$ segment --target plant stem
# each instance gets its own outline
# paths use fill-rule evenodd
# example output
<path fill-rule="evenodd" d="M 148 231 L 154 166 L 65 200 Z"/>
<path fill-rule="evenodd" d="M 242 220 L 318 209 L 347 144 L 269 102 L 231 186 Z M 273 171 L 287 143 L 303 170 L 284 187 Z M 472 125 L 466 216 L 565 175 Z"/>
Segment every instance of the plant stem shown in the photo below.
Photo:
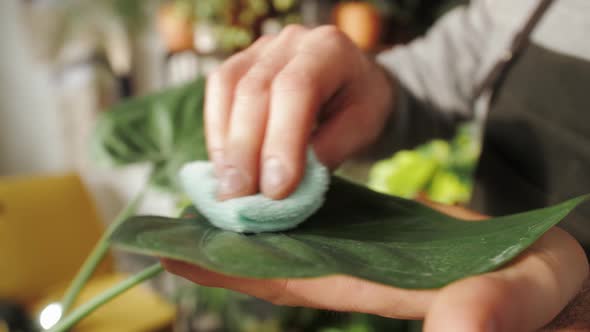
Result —
<path fill-rule="evenodd" d="M 62 313 L 65 315 L 71 308 L 74 302 L 82 289 L 95 270 L 98 265 L 102 260 L 109 248 L 108 239 L 112 233 L 121 223 L 134 214 L 146 194 L 148 186 L 146 185 L 126 207 L 121 211 L 110 225 L 94 247 L 77 274 L 70 284 L 61 302 L 62 308 Z"/>
<path fill-rule="evenodd" d="M 157 263 L 130 277 L 116 285 L 84 304 L 77 308 L 63 319 L 54 327 L 49 332 L 61 332 L 66 331 L 86 316 L 119 295 L 139 284 L 157 275 L 163 271 L 163 268 L 160 263 Z"/>

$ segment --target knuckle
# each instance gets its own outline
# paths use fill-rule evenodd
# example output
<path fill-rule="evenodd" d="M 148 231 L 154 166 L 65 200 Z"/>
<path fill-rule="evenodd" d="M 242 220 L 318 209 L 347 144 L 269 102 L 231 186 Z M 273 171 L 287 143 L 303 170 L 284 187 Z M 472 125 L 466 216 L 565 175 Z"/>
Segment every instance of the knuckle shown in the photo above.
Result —
<path fill-rule="evenodd" d="M 315 84 L 312 75 L 309 71 L 292 72 L 294 71 L 285 71 L 280 73 L 279 73 L 272 84 L 272 88 L 273 92 L 307 92 L 314 91 Z"/>
<path fill-rule="evenodd" d="M 219 67 L 225 70 L 235 70 L 242 63 L 247 60 L 249 56 L 247 50 L 246 50 L 239 52 L 231 56 Z"/>
<path fill-rule="evenodd" d="M 251 76 L 258 78 L 271 79 L 275 73 L 281 65 L 281 54 L 276 52 L 264 52 L 256 61 L 256 62 L 248 71 L 246 75 Z"/>
<path fill-rule="evenodd" d="M 299 24 L 290 24 L 281 30 L 281 36 L 287 39 L 298 36 L 307 30 L 305 27 Z"/>
<path fill-rule="evenodd" d="M 543 248 L 534 248 L 531 255 L 526 258 L 532 259 L 534 264 L 538 266 L 536 269 L 538 271 L 544 271 L 543 276 L 548 279 L 552 285 L 562 285 L 564 281 L 562 277 L 559 273 L 561 264 L 558 259 L 550 250 Z M 567 296 L 559 291 L 560 301 L 561 304 L 564 300 L 563 296 Z"/>
<path fill-rule="evenodd" d="M 301 44 L 300 51 L 307 51 L 315 49 L 320 49 L 324 51 L 326 50 L 334 52 L 339 52 L 347 49 L 350 45 L 350 41 L 343 32 L 334 26 L 329 25 L 317 28 L 311 33 L 304 43 Z"/>
<path fill-rule="evenodd" d="M 534 250 L 536 251 L 534 252 L 537 254 L 531 257 L 536 257 L 538 263 L 545 267 L 547 270 L 552 271 L 558 271 L 561 265 L 559 261 L 551 251 L 547 249 L 543 248 L 538 248 Z"/>
<path fill-rule="evenodd" d="M 315 29 L 315 33 L 319 36 L 328 39 L 346 39 L 346 37 L 344 33 L 337 27 L 333 25 L 325 25 L 319 27 Z"/>
<path fill-rule="evenodd" d="M 251 47 L 252 48 L 265 45 L 266 44 L 272 41 L 275 37 L 275 36 L 270 34 L 267 34 L 260 36 Z"/>
<path fill-rule="evenodd" d="M 253 97 L 259 95 L 268 89 L 271 81 L 271 77 L 264 69 L 260 68 L 254 68 L 250 72 L 245 75 L 238 83 L 236 87 L 236 97 L 240 98 L 247 97 L 245 98 Z"/>
<path fill-rule="evenodd" d="M 565 264 L 559 253 L 563 251 L 554 250 L 557 243 L 563 249 L 569 253 L 568 256 L 576 263 L 569 263 L 579 267 L 581 272 L 586 276 L 588 273 L 588 260 L 585 251 L 578 241 L 568 232 L 558 227 L 554 227 L 537 241 L 529 250 L 535 250 L 538 248 L 542 248 L 550 264 L 554 264 L 553 268 L 557 269 Z"/>
<path fill-rule="evenodd" d="M 208 76 L 208 82 L 215 85 L 227 85 L 233 83 L 234 80 L 236 80 L 239 69 L 244 63 L 247 58 L 246 54 L 242 52 L 232 56 L 217 68 L 212 71 Z"/>
<path fill-rule="evenodd" d="M 233 76 L 231 70 L 227 70 L 230 68 L 226 68 L 222 66 L 216 69 L 209 74 L 207 80 L 209 85 L 213 86 L 218 87 L 228 86 L 231 82 Z"/>
<path fill-rule="evenodd" d="M 474 277 L 471 281 L 472 283 L 471 288 L 474 294 L 482 294 L 493 293 L 496 298 L 503 299 L 509 299 L 513 297 L 515 293 L 512 285 L 509 281 L 504 278 L 498 276 L 492 275 L 485 275 L 478 277 Z"/>

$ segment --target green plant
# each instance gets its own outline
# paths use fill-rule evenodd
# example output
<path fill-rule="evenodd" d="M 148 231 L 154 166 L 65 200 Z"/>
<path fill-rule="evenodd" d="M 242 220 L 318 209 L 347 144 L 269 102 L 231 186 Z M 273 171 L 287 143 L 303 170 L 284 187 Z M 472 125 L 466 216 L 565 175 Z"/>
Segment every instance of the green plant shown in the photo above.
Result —
<path fill-rule="evenodd" d="M 68 314 L 79 293 L 109 249 L 109 236 L 126 219 L 135 214 L 148 188 L 155 187 L 180 195 L 176 180 L 176 175 L 183 164 L 189 161 L 207 158 L 205 147 L 202 120 L 202 109 L 205 83 L 203 79 L 198 79 L 186 85 L 165 90 L 153 95 L 124 102 L 103 113 L 98 122 L 92 142 L 92 153 L 99 164 L 111 166 L 124 166 L 137 163 L 148 163 L 153 167 L 144 187 L 112 223 L 96 245 L 67 290 L 61 302 L 64 314 Z M 62 331 L 66 330 L 94 309 L 127 289 L 163 271 L 157 263 L 136 277 L 122 283 L 119 287 L 105 295 L 73 312 L 54 327 L 52 331 Z"/>
<path fill-rule="evenodd" d="M 113 17 L 119 23 L 128 37 L 141 30 L 150 19 L 150 8 L 162 0 L 64 0 L 51 3 L 52 14 L 52 25 L 50 29 L 35 32 L 41 35 L 45 42 L 49 41 L 47 46 L 50 57 L 55 57 L 60 49 L 71 39 L 82 38 L 90 42 L 95 42 L 97 48 L 104 48 L 107 42 L 104 35 L 108 33 L 109 29 L 119 28 L 113 24 Z"/>
<path fill-rule="evenodd" d="M 115 106 L 101 116 L 96 127 L 91 147 L 94 158 L 98 164 L 109 167 L 143 163 L 149 163 L 153 168 L 150 183 L 161 189 L 178 195 L 180 191 L 177 182 L 177 172 L 188 161 L 208 159 L 204 140 L 203 121 L 204 79 L 200 78 L 190 83 L 140 98 L 132 99 Z"/>
<path fill-rule="evenodd" d="M 467 123 L 458 127 L 455 137 L 449 141 L 436 139 L 422 145 L 413 150 L 403 150 L 396 153 L 390 158 L 377 162 L 372 168 L 369 175 L 368 186 L 374 190 L 387 194 L 408 198 L 416 198 L 420 193 L 425 193 L 430 200 L 441 203 L 448 204 L 465 203 L 470 199 L 472 187 L 472 178 L 480 153 L 481 146 L 477 127 L 471 123 Z"/>
<path fill-rule="evenodd" d="M 439 213 L 415 202 L 380 194 L 334 177 L 325 206 L 299 228 L 288 232 L 247 235 L 215 229 L 190 206 L 181 218 L 145 217 L 131 217 L 142 196 L 133 201 L 106 233 L 84 266 L 65 299 L 64 304 L 72 303 L 111 243 L 127 250 L 177 259 L 201 265 L 212 270 L 235 275 L 255 277 L 307 277 L 338 273 L 352 275 L 390 285 L 409 288 L 429 288 L 442 286 L 464 276 L 489 271 L 507 262 L 531 244 L 586 197 L 574 199 L 552 207 L 478 223 L 466 223 Z M 122 166 L 141 162 L 153 165 L 153 172 L 147 183 L 179 194 L 175 179 L 179 167 L 186 161 L 206 158 L 203 133 L 202 110 L 205 81 L 200 79 L 189 84 L 122 103 L 103 115 L 99 121 L 93 146 L 94 153 L 104 164 Z M 162 267 L 157 263 L 118 285 L 66 315 L 52 331 L 65 331 L 98 307 L 130 288 L 162 272 Z M 221 307 L 227 293 L 222 293 L 208 305 Z M 277 325 L 268 320 L 263 327 L 271 329 Z M 433 153 L 443 157 L 442 150 L 434 149 Z M 354 323 L 350 329 L 357 331 Z"/>
<path fill-rule="evenodd" d="M 262 22 L 266 19 L 271 17 L 283 23 L 294 23 L 299 21 L 297 11 L 299 0 L 176 0 L 172 1 L 177 9 L 183 12 L 183 15 L 193 17 L 197 27 L 195 31 L 199 32 L 199 26 L 208 25 L 218 43 L 219 48 L 224 52 L 231 52 L 249 46 L 262 32 Z"/>
<path fill-rule="evenodd" d="M 224 274 L 252 278 L 301 278 L 340 274 L 349 275 L 396 287 L 416 289 L 441 287 L 460 278 L 494 270 L 512 259 L 568 214 L 573 208 L 587 198 L 581 197 L 547 208 L 475 223 L 464 222 L 435 211 L 417 202 L 380 194 L 338 178 L 334 178 L 324 206 L 297 229 L 277 233 L 241 234 L 214 228 L 193 208 L 188 208 L 180 219 L 150 216 L 133 217 L 121 225 L 110 238 L 117 247 L 129 251 L 184 261 Z"/>

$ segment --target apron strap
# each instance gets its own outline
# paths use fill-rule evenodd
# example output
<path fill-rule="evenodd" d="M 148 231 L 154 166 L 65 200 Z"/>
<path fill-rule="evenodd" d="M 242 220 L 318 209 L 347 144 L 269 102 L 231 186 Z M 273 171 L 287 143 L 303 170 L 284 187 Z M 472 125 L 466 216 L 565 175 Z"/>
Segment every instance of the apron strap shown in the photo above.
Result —
<path fill-rule="evenodd" d="M 498 81 L 509 68 L 513 61 L 526 45 L 532 32 L 537 24 L 554 1 L 552 0 L 540 0 L 540 2 L 528 19 L 520 31 L 516 33 L 511 43 L 505 52 L 492 68 L 475 90 L 474 95 L 474 100 L 476 100 L 488 91 L 493 91 Z"/>

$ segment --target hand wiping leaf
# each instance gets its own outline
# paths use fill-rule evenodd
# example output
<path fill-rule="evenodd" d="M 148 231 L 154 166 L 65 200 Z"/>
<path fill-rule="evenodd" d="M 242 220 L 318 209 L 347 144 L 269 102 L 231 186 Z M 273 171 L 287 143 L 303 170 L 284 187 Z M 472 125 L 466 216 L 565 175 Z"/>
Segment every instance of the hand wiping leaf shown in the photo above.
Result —
<path fill-rule="evenodd" d="M 193 208 L 189 208 L 181 218 L 143 217 L 126 218 L 134 214 L 145 191 L 138 195 L 111 225 L 81 268 L 64 297 L 62 307 L 66 315 L 51 331 L 66 331 L 87 315 L 126 290 L 160 273 L 163 269 L 160 264 L 155 264 L 69 313 L 74 300 L 112 243 L 123 249 L 193 263 L 215 272 L 231 276 L 258 278 L 304 278 L 337 274 L 347 275 L 402 288 L 433 288 L 442 286 L 460 278 L 493 270 L 505 264 L 527 248 L 587 197 L 582 197 L 551 207 L 511 216 L 492 219 L 479 223 L 468 223 L 442 214 L 415 202 L 379 194 L 334 177 L 328 193 L 326 204 L 300 227 L 283 233 L 265 233 L 247 235 L 221 230 L 213 226 Z M 207 159 L 203 126 L 203 101 L 205 80 L 199 79 L 192 83 L 122 103 L 101 116 L 93 141 L 93 153 L 98 161 L 111 166 L 123 166 L 138 163 L 148 163 L 153 168 L 148 183 L 183 197 L 177 176 L 181 167 L 187 162 Z"/>
<path fill-rule="evenodd" d="M 181 218 L 141 217 L 131 218 L 115 231 L 111 238 L 114 244 L 126 250 L 175 259 L 200 265 L 210 270 L 230 275 L 259 278 L 284 278 L 311 277 L 334 274 L 346 274 L 402 288 L 430 288 L 439 287 L 466 276 L 494 270 L 511 260 L 562 219 L 585 198 L 574 199 L 549 208 L 493 219 L 478 223 L 468 223 L 442 214 L 415 202 L 379 194 L 334 177 L 324 206 L 296 229 L 280 233 L 266 233 L 247 235 L 221 230 L 213 226 L 192 207 Z M 200 81 L 126 103 L 104 116 L 95 142 L 105 159 L 119 165 L 137 162 L 150 162 L 156 165 L 161 183 L 176 184 L 178 170 L 184 162 L 206 158 L 202 124 L 202 104 L 204 81 Z"/>

